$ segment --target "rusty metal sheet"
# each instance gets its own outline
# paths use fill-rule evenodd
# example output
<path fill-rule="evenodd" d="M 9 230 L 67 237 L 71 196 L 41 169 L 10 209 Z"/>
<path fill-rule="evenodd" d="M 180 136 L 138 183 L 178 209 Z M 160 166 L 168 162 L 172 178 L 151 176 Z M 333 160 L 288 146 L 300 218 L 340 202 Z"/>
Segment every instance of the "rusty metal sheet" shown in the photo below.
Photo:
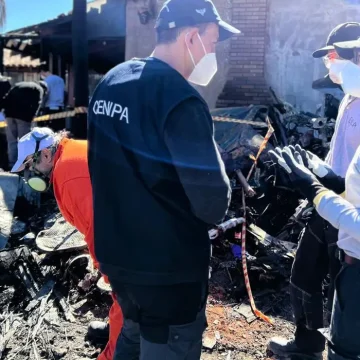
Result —
<path fill-rule="evenodd" d="M 71 225 L 61 216 L 54 217 L 55 223 L 48 229 L 41 231 L 38 235 L 36 239 L 36 244 L 39 250 L 47 253 L 54 252 L 72 251 L 79 250 L 83 249 L 87 247 L 84 237 L 76 228 Z"/>

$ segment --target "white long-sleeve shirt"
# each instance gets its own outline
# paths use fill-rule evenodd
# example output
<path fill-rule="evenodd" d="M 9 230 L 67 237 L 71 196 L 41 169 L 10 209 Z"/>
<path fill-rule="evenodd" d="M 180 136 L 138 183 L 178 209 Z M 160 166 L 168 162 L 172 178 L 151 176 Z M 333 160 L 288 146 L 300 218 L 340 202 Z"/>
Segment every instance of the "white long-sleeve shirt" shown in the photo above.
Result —
<path fill-rule="evenodd" d="M 345 198 L 342 197 L 329 190 L 324 190 L 314 199 L 314 203 L 318 212 L 321 216 L 332 224 L 335 228 L 339 229 L 338 247 L 346 252 L 346 254 L 355 258 L 360 259 L 360 146 L 356 152 L 349 166 L 345 180 Z"/>
<path fill-rule="evenodd" d="M 330 148 L 326 161 L 337 175 L 345 177 L 349 165 L 360 143 L 360 98 L 355 98 L 349 95 L 345 95 L 340 105 L 334 133 L 331 141 Z"/>

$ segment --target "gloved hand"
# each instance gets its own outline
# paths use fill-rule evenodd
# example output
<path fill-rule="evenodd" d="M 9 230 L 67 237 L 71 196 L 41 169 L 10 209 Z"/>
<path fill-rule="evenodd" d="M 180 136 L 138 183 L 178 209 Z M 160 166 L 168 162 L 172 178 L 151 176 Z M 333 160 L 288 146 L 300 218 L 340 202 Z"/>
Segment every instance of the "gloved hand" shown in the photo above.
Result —
<path fill-rule="evenodd" d="M 291 150 L 287 147 L 282 150 L 278 148 L 274 151 L 270 151 L 269 154 L 274 162 L 284 169 L 288 174 L 290 179 L 298 190 L 310 201 L 312 202 L 318 193 L 325 189 L 313 173 L 304 166 L 300 153 L 295 150 L 294 155 Z"/>
<path fill-rule="evenodd" d="M 345 179 L 340 176 L 336 175 L 329 165 L 319 158 L 319 157 L 312 153 L 303 149 L 299 144 L 294 147 L 289 145 L 289 147 L 293 154 L 297 151 L 301 156 L 302 160 L 305 166 L 315 174 L 320 182 L 327 188 L 333 191 L 338 194 L 342 194 L 345 190 Z"/>

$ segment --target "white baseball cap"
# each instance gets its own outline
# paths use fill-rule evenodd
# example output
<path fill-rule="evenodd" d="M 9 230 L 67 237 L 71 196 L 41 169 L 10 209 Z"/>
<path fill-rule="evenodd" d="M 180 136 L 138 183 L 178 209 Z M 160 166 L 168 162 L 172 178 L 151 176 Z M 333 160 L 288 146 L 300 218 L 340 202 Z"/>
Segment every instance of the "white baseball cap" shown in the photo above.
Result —
<path fill-rule="evenodd" d="M 22 137 L 18 142 L 18 158 L 16 162 L 11 171 L 12 172 L 21 172 L 24 168 L 23 164 L 27 157 L 36 153 L 37 152 L 49 147 L 53 145 L 55 141 L 55 133 L 49 128 L 44 127 L 40 128 L 35 126 L 32 131 Z"/>

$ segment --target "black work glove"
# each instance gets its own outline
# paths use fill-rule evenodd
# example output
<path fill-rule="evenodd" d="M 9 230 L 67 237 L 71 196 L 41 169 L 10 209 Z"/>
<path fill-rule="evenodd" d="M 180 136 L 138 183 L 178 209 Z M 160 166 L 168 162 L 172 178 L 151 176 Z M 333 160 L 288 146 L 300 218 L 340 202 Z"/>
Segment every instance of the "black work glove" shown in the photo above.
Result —
<path fill-rule="evenodd" d="M 291 181 L 301 194 L 310 201 L 312 202 L 319 192 L 325 189 L 323 185 L 319 182 L 314 174 L 304 166 L 300 153 L 296 152 L 293 154 L 291 150 L 288 148 L 281 149 L 277 148 L 276 151 L 270 151 L 269 153 L 274 163 L 278 165 L 287 172 Z"/>
<path fill-rule="evenodd" d="M 342 194 L 345 190 L 345 179 L 340 176 L 336 175 L 329 165 L 319 158 L 319 157 L 312 153 L 303 149 L 299 144 L 294 147 L 289 145 L 289 147 L 293 155 L 297 152 L 300 154 L 304 165 L 306 167 L 312 172 L 325 187 L 333 191 L 338 194 Z"/>

